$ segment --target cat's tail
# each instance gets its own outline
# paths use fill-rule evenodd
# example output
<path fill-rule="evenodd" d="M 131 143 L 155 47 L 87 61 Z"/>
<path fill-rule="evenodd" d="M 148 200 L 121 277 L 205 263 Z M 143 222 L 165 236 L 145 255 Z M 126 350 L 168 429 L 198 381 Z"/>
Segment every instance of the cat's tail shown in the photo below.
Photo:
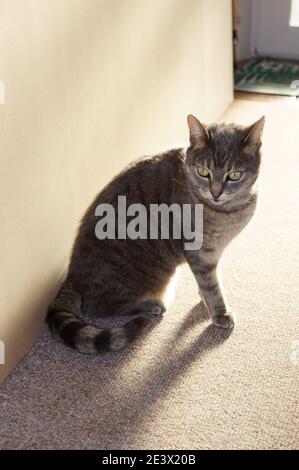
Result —
<path fill-rule="evenodd" d="M 81 298 L 80 294 L 74 290 L 71 282 L 65 281 L 59 291 L 55 299 L 48 309 L 46 320 L 53 336 L 67 345 L 77 350 L 82 353 L 91 354 L 107 351 L 118 351 L 124 348 L 134 339 L 149 320 L 143 317 L 139 317 L 132 320 L 121 326 L 114 327 L 103 329 L 97 326 L 86 323 L 77 316 L 80 310 Z"/>

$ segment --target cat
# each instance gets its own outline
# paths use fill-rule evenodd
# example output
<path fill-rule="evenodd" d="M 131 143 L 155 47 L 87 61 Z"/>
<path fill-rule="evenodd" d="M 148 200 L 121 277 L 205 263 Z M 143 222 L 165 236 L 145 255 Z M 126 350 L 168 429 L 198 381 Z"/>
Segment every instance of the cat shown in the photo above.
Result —
<path fill-rule="evenodd" d="M 150 319 L 151 315 L 162 315 L 165 311 L 163 293 L 178 265 L 184 262 L 188 263 L 197 281 L 201 298 L 204 302 L 214 325 L 221 328 L 234 328 L 234 317 L 227 307 L 217 277 L 217 266 L 224 248 L 246 225 L 254 214 L 257 198 L 255 186 L 259 171 L 261 156 L 261 141 L 265 118 L 263 117 L 249 127 L 227 124 L 204 125 L 194 115 L 187 115 L 190 143 L 187 149 L 179 148 L 170 150 L 155 156 L 144 158 L 132 164 L 112 180 L 100 193 L 84 215 L 73 249 L 66 278 L 53 302 L 48 309 L 46 320 L 54 337 L 80 352 L 89 354 L 104 351 L 118 351 L 128 345 Z M 95 227 L 98 220 L 95 214 L 97 205 L 104 203 L 117 207 L 117 199 L 121 194 L 126 196 L 127 204 L 140 203 L 147 207 L 151 204 L 203 204 L 203 244 L 199 250 L 186 250 L 182 239 L 105 239 L 99 240 L 95 235 Z M 88 323 L 84 317 L 92 315 L 98 318 L 108 315 L 138 315 L 122 325 L 102 329 L 96 325 Z"/>

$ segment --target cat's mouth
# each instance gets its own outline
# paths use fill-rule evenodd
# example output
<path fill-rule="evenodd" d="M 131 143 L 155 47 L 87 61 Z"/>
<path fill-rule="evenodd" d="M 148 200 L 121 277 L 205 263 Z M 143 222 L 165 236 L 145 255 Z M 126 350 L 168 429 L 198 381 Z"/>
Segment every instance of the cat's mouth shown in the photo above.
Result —
<path fill-rule="evenodd" d="M 214 198 L 210 191 L 201 191 L 203 190 L 199 191 L 199 192 L 201 196 L 206 203 L 211 206 L 222 206 L 228 203 L 233 202 L 231 201 L 236 198 L 234 194 L 224 194 L 222 193 L 218 198 Z"/>
<path fill-rule="evenodd" d="M 216 206 L 220 206 L 225 204 L 233 199 L 234 198 L 226 196 L 224 197 L 220 197 L 216 199 L 210 195 L 206 195 L 205 198 L 209 203 Z"/>

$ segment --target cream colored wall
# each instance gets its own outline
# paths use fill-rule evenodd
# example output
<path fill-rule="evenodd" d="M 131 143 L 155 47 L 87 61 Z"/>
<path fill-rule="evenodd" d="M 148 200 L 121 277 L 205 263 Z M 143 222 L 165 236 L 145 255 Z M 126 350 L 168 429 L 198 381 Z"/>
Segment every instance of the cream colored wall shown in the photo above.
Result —
<path fill-rule="evenodd" d="M 67 259 L 81 215 L 94 196 L 107 181 L 129 161 L 144 153 L 149 153 L 186 141 L 186 113 L 191 112 L 208 121 L 218 118 L 232 99 L 231 22 L 230 0 L 0 0 L 0 79 L 5 83 L 5 104 L 0 104 L 0 152 L 1 258 L 0 284 L 1 288 L 0 339 L 6 344 L 6 366 L 0 365 L 0 376 L 5 376 L 18 359 L 28 350 L 41 330 L 46 305 L 55 291 Z"/>

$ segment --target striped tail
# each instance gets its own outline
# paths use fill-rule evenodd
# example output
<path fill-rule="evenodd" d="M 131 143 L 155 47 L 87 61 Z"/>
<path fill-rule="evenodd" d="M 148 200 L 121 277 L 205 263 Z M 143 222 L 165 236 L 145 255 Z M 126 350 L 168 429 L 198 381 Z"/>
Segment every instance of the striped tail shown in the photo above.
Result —
<path fill-rule="evenodd" d="M 143 317 L 139 317 L 132 320 L 121 326 L 108 328 L 103 329 L 94 325 L 87 324 L 79 318 L 78 314 L 80 310 L 81 298 L 80 294 L 74 290 L 71 282 L 65 281 L 59 291 L 53 303 L 49 306 L 46 318 L 48 325 L 53 336 L 58 340 L 82 353 L 91 354 L 107 351 L 119 351 L 128 345 L 138 334 L 143 328 L 149 320 Z"/>

